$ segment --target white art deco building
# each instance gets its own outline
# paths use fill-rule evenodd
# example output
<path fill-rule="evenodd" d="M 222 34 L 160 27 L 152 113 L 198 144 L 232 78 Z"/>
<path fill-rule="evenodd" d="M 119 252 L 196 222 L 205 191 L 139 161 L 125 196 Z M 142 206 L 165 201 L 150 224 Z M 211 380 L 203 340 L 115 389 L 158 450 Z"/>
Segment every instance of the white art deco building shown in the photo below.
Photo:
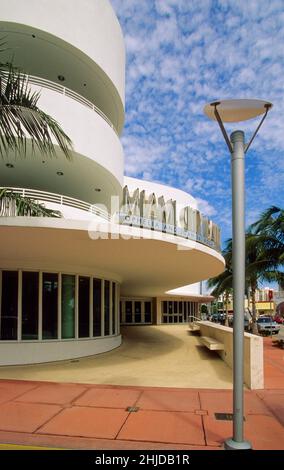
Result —
<path fill-rule="evenodd" d="M 150 324 L 187 322 L 189 316 L 197 314 L 199 302 L 209 300 L 199 291 L 200 281 L 216 275 L 224 269 L 224 261 L 220 253 L 220 236 L 218 227 L 200 213 L 193 197 L 183 191 L 158 184 L 125 177 L 123 151 L 120 139 L 124 123 L 125 48 L 121 28 L 108 0 L 9 0 L 1 3 L 0 38 L 4 38 L 8 48 L 1 54 L 1 62 L 11 62 L 27 74 L 32 88 L 41 92 L 40 107 L 58 121 L 73 141 L 73 157 L 70 162 L 58 149 L 56 158 L 43 157 L 37 150 L 33 155 L 29 148 L 24 158 L 9 153 L 0 162 L 0 185 L 62 212 L 62 218 L 8 216 L 2 213 L 0 219 L 0 364 L 26 364 L 81 357 L 111 350 L 121 345 L 120 324 Z"/>

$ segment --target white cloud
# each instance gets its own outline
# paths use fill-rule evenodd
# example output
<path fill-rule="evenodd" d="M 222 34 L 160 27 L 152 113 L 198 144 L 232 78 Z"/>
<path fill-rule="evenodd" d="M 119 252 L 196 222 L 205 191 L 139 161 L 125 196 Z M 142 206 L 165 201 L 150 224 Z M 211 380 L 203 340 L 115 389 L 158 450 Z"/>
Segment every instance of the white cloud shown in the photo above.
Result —
<path fill-rule="evenodd" d="M 209 217 L 212 216 L 216 215 L 217 212 L 215 208 L 205 200 L 200 198 L 196 198 L 199 210 L 205 215 Z"/>
<path fill-rule="evenodd" d="M 215 219 L 223 225 L 225 233 L 230 233 L 230 157 L 217 124 L 206 119 L 202 112 L 205 103 L 219 98 L 250 97 L 269 100 L 276 103 L 246 157 L 247 198 L 248 218 L 273 203 L 281 205 L 283 200 L 284 158 L 284 91 L 283 87 L 284 65 L 283 55 L 284 27 L 283 0 L 110 0 L 120 19 L 126 42 L 127 52 L 127 104 L 126 125 L 123 136 L 126 166 L 126 172 L 131 175 L 161 181 L 191 192 L 202 201 L 210 201 L 209 211 L 216 210 Z M 249 139 L 259 120 L 240 124 Z M 228 133 L 236 128 L 231 125 L 227 125 Z"/>

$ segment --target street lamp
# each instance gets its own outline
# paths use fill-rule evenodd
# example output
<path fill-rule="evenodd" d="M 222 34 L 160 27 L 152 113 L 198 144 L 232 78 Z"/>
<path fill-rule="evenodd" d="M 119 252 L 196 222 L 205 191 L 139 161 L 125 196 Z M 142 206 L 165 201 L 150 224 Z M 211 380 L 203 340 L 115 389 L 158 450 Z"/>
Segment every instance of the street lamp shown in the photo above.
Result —
<path fill-rule="evenodd" d="M 233 437 L 225 441 L 225 449 L 232 450 L 251 450 L 251 444 L 244 440 L 243 423 L 244 409 L 243 405 L 244 399 L 243 387 L 244 375 L 243 367 L 244 357 L 244 307 L 245 285 L 245 192 L 244 159 L 245 154 L 251 145 L 269 110 L 273 106 L 268 101 L 241 99 L 239 100 L 232 100 L 216 101 L 206 105 L 204 111 L 207 117 L 218 122 L 220 128 L 230 152 L 231 156 L 232 196 L 232 235 L 233 247 L 232 251 L 233 263 L 233 297 L 234 311 L 233 334 Z M 246 145 L 244 132 L 240 130 L 234 131 L 229 138 L 222 122 L 238 122 L 248 120 L 260 115 L 264 115 L 247 145 Z"/>

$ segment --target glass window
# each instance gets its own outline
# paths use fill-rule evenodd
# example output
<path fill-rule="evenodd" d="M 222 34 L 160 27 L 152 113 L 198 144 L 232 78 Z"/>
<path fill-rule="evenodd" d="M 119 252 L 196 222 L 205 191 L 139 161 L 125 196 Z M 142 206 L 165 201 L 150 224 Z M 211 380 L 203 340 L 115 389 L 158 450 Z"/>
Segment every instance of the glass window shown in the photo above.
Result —
<path fill-rule="evenodd" d="M 144 305 L 145 317 L 145 321 L 146 323 L 150 323 L 152 320 L 151 316 L 152 304 L 150 301 L 145 301 Z"/>
<path fill-rule="evenodd" d="M 125 322 L 128 323 L 132 323 L 132 301 L 125 301 Z"/>
<path fill-rule="evenodd" d="M 174 301 L 174 313 L 178 313 L 178 302 L 176 301 Z"/>
<path fill-rule="evenodd" d="M 163 323 L 168 323 L 168 316 L 167 315 L 163 315 L 162 319 Z"/>
<path fill-rule="evenodd" d="M 173 313 L 173 303 L 174 302 L 170 301 L 168 303 L 168 313 L 171 314 Z"/>
<path fill-rule="evenodd" d="M 38 340 L 38 311 L 39 283 L 39 272 L 23 272 L 22 275 L 22 340 Z"/>
<path fill-rule="evenodd" d="M 191 302 L 187 302 L 188 310 L 188 316 L 190 317 L 189 319 L 190 321 L 194 320 L 192 318 L 193 313 L 192 309 L 192 305 Z"/>
<path fill-rule="evenodd" d="M 89 337 L 90 333 L 89 334 L 90 318 L 90 277 L 79 276 L 78 297 L 79 295 L 78 304 L 78 334 L 79 338 L 84 338 Z"/>
<path fill-rule="evenodd" d="M 183 302 L 184 306 L 183 304 L 184 310 L 184 315 L 183 317 L 185 323 L 187 320 L 187 302 Z"/>
<path fill-rule="evenodd" d="M 183 310 L 182 311 L 183 304 L 184 303 L 180 301 L 179 304 L 179 313 L 182 314 Z"/>
<path fill-rule="evenodd" d="M 121 300 L 119 304 L 120 312 L 120 322 L 122 323 L 123 322 L 122 315 L 122 304 Z"/>
<path fill-rule="evenodd" d="M 141 310 L 142 312 L 141 305 L 141 301 L 136 301 L 134 302 L 135 316 L 135 323 L 141 323 Z"/>
<path fill-rule="evenodd" d="M 93 279 L 93 335 L 94 337 L 101 336 L 101 300 L 102 286 L 101 288 L 102 281 L 99 279 Z"/>
<path fill-rule="evenodd" d="M 105 281 L 104 296 L 104 314 L 105 312 L 104 319 L 104 326 L 105 336 L 109 335 L 110 333 L 110 287 L 110 281 Z"/>
<path fill-rule="evenodd" d="M 173 316 L 169 316 L 168 318 L 168 322 L 171 323 L 173 323 Z"/>
<path fill-rule="evenodd" d="M 58 335 L 58 274 L 48 273 L 43 273 L 42 300 L 42 335 L 43 339 L 57 339 Z"/>
<path fill-rule="evenodd" d="M 75 336 L 75 276 L 63 274 L 62 277 L 62 284 L 61 307 L 61 319 L 62 337 L 63 339 L 74 338 Z"/>
<path fill-rule="evenodd" d="M 163 309 L 162 313 L 166 314 L 167 313 L 168 313 L 167 305 L 167 301 L 163 301 L 162 303 L 163 305 Z"/>
<path fill-rule="evenodd" d="M 116 285 L 113 281 L 112 286 L 112 334 L 114 335 L 116 332 Z"/>
<path fill-rule="evenodd" d="M 1 340 L 17 340 L 17 327 L 18 305 L 18 271 L 2 271 L 2 290 L 1 313 Z"/>

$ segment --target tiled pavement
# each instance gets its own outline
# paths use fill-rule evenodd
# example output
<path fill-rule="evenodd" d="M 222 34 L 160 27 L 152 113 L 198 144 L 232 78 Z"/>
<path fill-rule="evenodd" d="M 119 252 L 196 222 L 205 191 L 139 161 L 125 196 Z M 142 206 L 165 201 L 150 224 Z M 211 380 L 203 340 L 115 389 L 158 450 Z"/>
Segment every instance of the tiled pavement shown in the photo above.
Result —
<path fill-rule="evenodd" d="M 0 442 L 38 446 L 83 449 L 220 449 L 224 440 L 232 435 L 232 421 L 216 421 L 215 412 L 232 413 L 232 392 L 228 390 L 137 387 L 71 384 L 6 380 L 0 380 Z M 245 391 L 245 438 L 251 441 L 254 449 L 284 449 L 284 351 L 273 346 L 269 337 L 265 342 L 265 390 Z"/>

